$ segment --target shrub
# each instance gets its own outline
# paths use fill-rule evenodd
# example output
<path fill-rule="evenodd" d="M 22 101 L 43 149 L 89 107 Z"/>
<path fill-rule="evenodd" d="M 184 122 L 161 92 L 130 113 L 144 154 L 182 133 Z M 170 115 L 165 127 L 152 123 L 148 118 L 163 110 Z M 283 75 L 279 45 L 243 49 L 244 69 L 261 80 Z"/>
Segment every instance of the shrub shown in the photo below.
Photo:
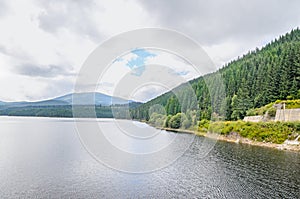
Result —
<path fill-rule="evenodd" d="M 191 119 L 189 119 L 186 117 L 183 119 L 182 126 L 184 129 L 188 129 L 191 125 L 192 123 Z"/>
<path fill-rule="evenodd" d="M 172 128 L 176 129 L 180 128 L 182 123 L 182 119 L 185 119 L 182 117 L 186 117 L 184 113 L 177 113 L 176 115 L 172 116 L 169 122 L 169 126 Z"/>
<path fill-rule="evenodd" d="M 164 127 L 170 127 L 170 119 L 173 117 L 170 115 L 169 114 L 166 118 L 164 125 Z"/>
<path fill-rule="evenodd" d="M 164 125 L 166 118 L 166 116 L 161 114 L 156 113 L 152 113 L 149 120 L 149 123 L 153 125 L 158 127 L 162 127 Z"/>
<path fill-rule="evenodd" d="M 276 110 L 273 106 L 272 108 L 268 109 L 268 115 L 271 117 L 275 117 L 276 113 Z"/>
<path fill-rule="evenodd" d="M 216 133 L 222 134 L 223 135 L 227 135 L 233 132 L 239 133 L 243 137 L 248 138 L 253 140 L 271 142 L 280 144 L 290 137 L 293 138 L 300 133 L 300 122 L 262 122 L 258 123 L 239 121 L 231 121 L 229 122 L 212 122 L 209 127 L 209 131 Z M 204 121 L 200 121 L 199 130 L 201 125 L 203 126 L 205 125 Z"/>
<path fill-rule="evenodd" d="M 208 130 L 210 125 L 210 121 L 206 119 L 204 119 L 200 121 L 198 127 L 198 131 L 203 132 L 209 131 Z"/>

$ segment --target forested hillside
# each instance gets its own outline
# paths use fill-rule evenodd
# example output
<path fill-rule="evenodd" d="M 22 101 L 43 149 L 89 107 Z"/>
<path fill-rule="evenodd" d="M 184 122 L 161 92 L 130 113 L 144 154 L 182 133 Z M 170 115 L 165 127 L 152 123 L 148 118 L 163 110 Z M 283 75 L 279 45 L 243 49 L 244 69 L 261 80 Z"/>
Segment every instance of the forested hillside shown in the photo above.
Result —
<path fill-rule="evenodd" d="M 295 99 L 300 98 L 300 31 L 298 28 L 276 39 L 265 46 L 261 49 L 256 49 L 229 63 L 224 66 L 216 72 L 198 78 L 189 82 L 191 85 L 197 97 L 198 104 L 191 104 L 189 93 L 185 90 L 183 85 L 148 102 L 134 109 L 131 109 L 131 115 L 133 119 L 150 120 L 149 108 L 156 104 L 162 105 L 167 113 L 163 113 L 169 119 L 178 113 L 183 113 L 189 119 L 195 120 L 212 119 L 212 115 L 215 117 L 221 117 L 226 120 L 234 120 L 241 119 L 246 115 L 246 111 L 252 108 L 260 107 L 280 99 Z M 180 104 L 178 100 L 178 96 L 183 96 Z M 162 113 L 155 116 L 159 118 Z M 176 90 L 177 95 L 173 94 Z"/>

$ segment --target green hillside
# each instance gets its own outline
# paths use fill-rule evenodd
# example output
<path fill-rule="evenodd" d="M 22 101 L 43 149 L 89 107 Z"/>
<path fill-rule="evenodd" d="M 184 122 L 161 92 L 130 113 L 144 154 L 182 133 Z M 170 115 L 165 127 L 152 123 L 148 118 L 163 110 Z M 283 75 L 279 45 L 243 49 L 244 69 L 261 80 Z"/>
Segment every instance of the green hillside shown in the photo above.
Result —
<path fill-rule="evenodd" d="M 205 119 L 210 120 L 217 117 L 227 120 L 236 120 L 241 119 L 246 115 L 248 110 L 260 107 L 277 100 L 294 99 L 300 98 L 300 31 L 298 28 L 274 40 L 262 48 L 251 51 L 236 60 L 232 61 L 224 66 L 216 72 L 203 76 L 189 82 L 191 85 L 197 97 L 198 104 L 191 104 L 190 94 L 183 84 L 177 88 L 154 99 L 134 109 L 131 109 L 131 115 L 133 119 L 150 120 L 149 108 L 156 104 L 162 105 L 166 111 L 165 115 L 170 117 L 183 112 L 188 119 L 195 118 L 199 120 Z M 220 89 L 220 80 L 219 75 L 222 76 L 221 81 L 223 81 L 224 89 Z M 183 96 L 180 103 L 178 99 L 178 96 Z M 177 95 L 172 92 L 176 91 Z"/>

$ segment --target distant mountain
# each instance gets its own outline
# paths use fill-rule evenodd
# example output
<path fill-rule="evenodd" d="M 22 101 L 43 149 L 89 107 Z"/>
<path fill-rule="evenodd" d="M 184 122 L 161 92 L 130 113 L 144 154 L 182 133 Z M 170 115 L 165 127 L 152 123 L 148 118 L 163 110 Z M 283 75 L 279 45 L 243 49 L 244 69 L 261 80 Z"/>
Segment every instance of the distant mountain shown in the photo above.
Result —
<path fill-rule="evenodd" d="M 1 105 L 5 107 L 19 107 L 36 106 L 54 106 L 65 105 L 69 105 L 69 103 L 63 101 L 55 100 L 44 100 L 46 101 L 30 102 L 4 102 L 1 104 L 0 102 L 0 106 Z"/>
<path fill-rule="evenodd" d="M 135 101 L 123 99 L 118 97 L 114 97 L 101 93 L 95 92 L 89 92 L 87 93 L 79 93 L 69 94 L 53 99 L 56 100 L 66 102 L 69 104 L 72 104 L 73 98 L 75 99 L 74 104 L 87 105 L 88 105 L 92 104 L 106 106 L 119 104 L 118 105 L 128 104 L 133 102 Z"/>
<path fill-rule="evenodd" d="M 76 104 L 82 110 L 79 116 L 77 112 L 76 117 L 93 117 L 95 116 L 90 114 L 91 106 L 96 105 L 95 111 L 98 118 L 112 118 L 114 117 L 123 118 L 124 116 L 117 113 L 114 114 L 110 105 L 114 105 L 119 110 L 127 109 L 127 104 L 130 108 L 134 108 L 142 104 L 139 102 L 135 102 L 131 100 L 126 100 L 118 97 L 114 97 L 100 93 L 81 93 L 69 94 L 59 97 L 53 99 L 35 102 L 0 102 L 0 115 L 13 116 L 26 116 L 49 117 L 73 117 L 72 104 Z M 75 103 L 73 103 L 73 97 L 76 99 Z"/>
<path fill-rule="evenodd" d="M 128 100 L 117 97 L 113 97 L 105 94 L 94 92 L 90 92 L 88 93 L 79 93 L 69 94 L 52 99 L 34 102 L 4 102 L 0 101 L 0 106 L 2 106 L 2 108 L 13 107 L 25 107 L 29 106 L 33 107 L 38 106 L 59 106 L 72 105 L 73 100 L 73 96 L 76 101 L 75 100 L 74 104 L 79 105 L 99 105 L 103 106 L 118 105 L 123 105 L 127 104 L 138 103 L 131 100 Z"/>

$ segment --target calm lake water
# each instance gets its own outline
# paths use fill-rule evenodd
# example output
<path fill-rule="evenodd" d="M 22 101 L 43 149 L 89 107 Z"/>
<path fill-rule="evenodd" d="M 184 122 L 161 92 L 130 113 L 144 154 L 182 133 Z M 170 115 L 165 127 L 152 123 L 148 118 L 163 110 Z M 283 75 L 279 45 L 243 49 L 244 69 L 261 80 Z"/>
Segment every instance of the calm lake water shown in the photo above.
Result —
<path fill-rule="evenodd" d="M 188 150 L 179 159 L 169 166 L 157 171 L 144 174 L 131 174 L 117 171 L 109 168 L 96 161 L 83 147 L 76 132 L 75 123 L 70 119 L 64 119 L 0 117 L 0 198 L 144 198 L 271 198 L 300 198 L 300 154 L 291 152 L 232 143 L 217 142 L 212 150 L 204 157 L 200 156 L 201 142 L 204 138 L 196 137 Z M 162 132 L 163 136 L 159 139 L 170 139 L 176 135 L 170 132 Z M 182 138 L 193 135 L 181 134 Z M 106 120 L 108 126 L 110 121 Z"/>

